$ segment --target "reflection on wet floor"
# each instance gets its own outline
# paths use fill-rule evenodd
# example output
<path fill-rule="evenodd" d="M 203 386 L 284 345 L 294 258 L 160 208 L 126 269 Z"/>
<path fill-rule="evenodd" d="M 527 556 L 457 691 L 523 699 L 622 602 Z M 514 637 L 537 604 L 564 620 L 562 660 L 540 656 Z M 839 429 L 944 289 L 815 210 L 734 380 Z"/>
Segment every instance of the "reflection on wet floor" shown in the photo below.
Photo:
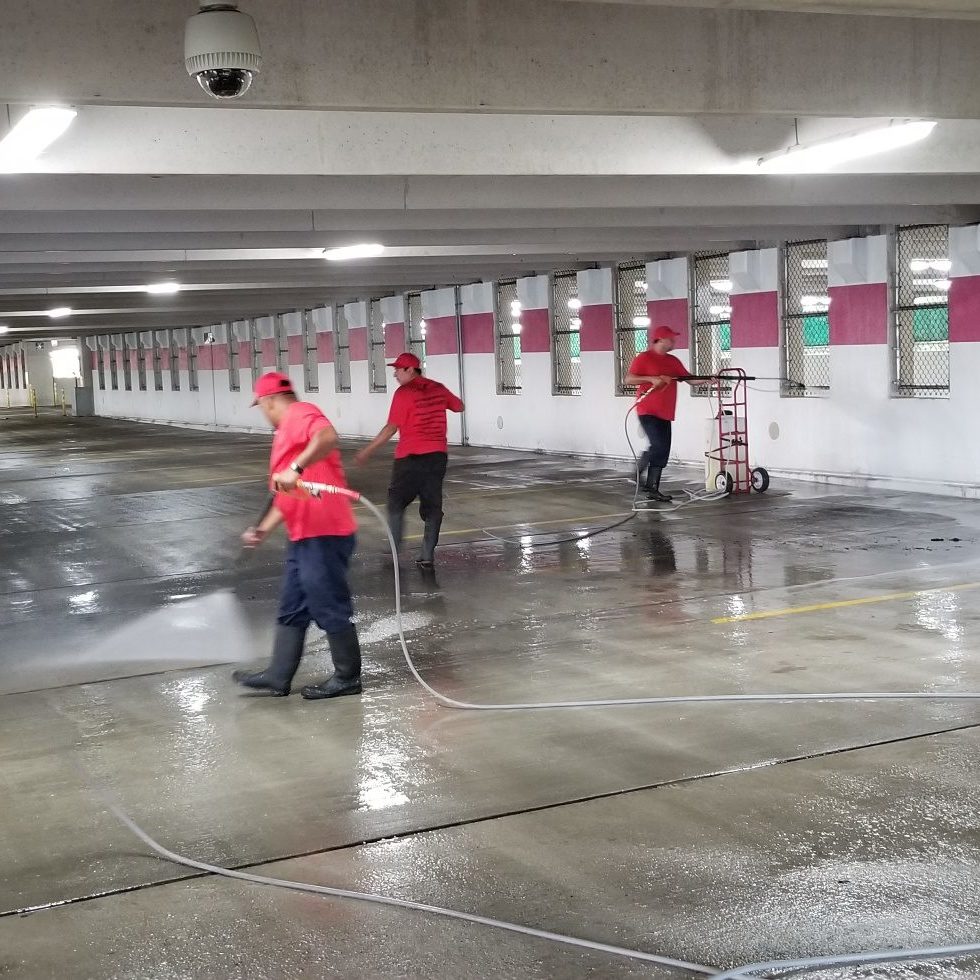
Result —
<path fill-rule="evenodd" d="M 266 656 L 282 558 L 278 543 L 243 561 L 236 535 L 262 507 L 268 438 L 0 412 L 0 631 L 0 762 L 7 789 L 0 824 L 0 913 L 84 901 L 30 916 L 0 918 L 3 970 L 15 977 L 62 975 L 68 949 L 79 976 L 234 975 L 230 949 L 247 958 L 253 975 L 434 976 L 486 976 L 639 976 L 634 967 L 575 952 L 220 882 L 165 882 L 184 873 L 147 856 L 106 813 L 97 786 L 106 783 L 165 844 L 217 864 L 289 862 L 273 873 L 337 880 L 722 965 L 778 955 L 971 938 L 980 905 L 973 744 L 980 707 L 964 702 L 690 706 L 513 714 L 448 712 L 424 694 L 406 672 L 395 639 L 391 572 L 382 535 L 364 508 L 353 577 L 367 673 L 365 695 L 338 706 L 242 697 L 222 664 Z M 773 493 L 650 513 L 587 540 L 538 545 L 611 522 L 630 510 L 626 464 L 462 448 L 452 453 L 444 540 L 434 574 L 417 572 L 411 536 L 402 566 L 408 642 L 424 677 L 448 696 L 474 701 L 522 701 L 750 691 L 980 690 L 980 560 L 980 505 L 971 501 L 773 482 Z M 206 606 L 220 589 L 243 611 L 241 631 L 216 612 L 207 616 L 208 644 L 179 640 L 181 616 Z M 168 970 L 153 972 L 164 940 L 151 932 L 135 952 L 112 940 L 148 918 L 167 923 Z M 381 459 L 349 477 L 371 500 L 384 501 L 389 463 Z M 303 675 L 321 676 L 327 665 L 324 638 L 313 632 Z M 356 959 L 323 960 L 323 947 L 358 950 Z M 936 976 L 974 977 L 978 965 L 961 963 Z M 672 470 L 674 486 L 697 484 L 697 470 Z M 855 595 L 885 600 L 848 608 Z"/>

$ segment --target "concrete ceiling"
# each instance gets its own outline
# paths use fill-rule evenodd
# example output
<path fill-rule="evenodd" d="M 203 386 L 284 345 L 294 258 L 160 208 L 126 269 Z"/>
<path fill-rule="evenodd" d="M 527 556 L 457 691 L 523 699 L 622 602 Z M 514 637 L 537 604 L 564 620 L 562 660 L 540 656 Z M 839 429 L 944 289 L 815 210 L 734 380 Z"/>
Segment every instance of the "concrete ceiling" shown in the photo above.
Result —
<path fill-rule="evenodd" d="M 980 221 L 980 123 L 974 82 L 980 83 L 980 26 L 947 19 L 954 2 L 934 3 L 935 20 L 866 16 L 873 3 L 851 4 L 848 17 L 761 11 L 565 0 L 370 0 L 371 16 L 365 16 L 365 0 L 292 0 L 287 18 L 274 5 L 242 3 L 257 19 L 267 61 L 248 98 L 232 105 L 209 104 L 179 63 L 183 21 L 196 8 L 192 2 L 98 0 L 82 5 L 30 0 L 7 14 L 0 38 L 0 94 L 17 114 L 26 102 L 71 102 L 80 108 L 74 126 L 24 174 L 0 175 L 0 323 L 11 327 L 4 340 L 194 325 L 483 278 L 697 250 L 856 234 L 898 223 Z M 929 141 L 823 176 L 761 177 L 753 161 L 793 142 L 797 128 L 803 142 L 872 125 L 899 108 L 920 116 L 938 105 L 940 122 Z M 388 248 L 380 259 L 333 265 L 321 259 L 323 247 L 377 240 Z M 176 278 L 185 288 L 174 296 L 147 296 L 145 284 Z M 46 310 L 71 306 L 71 318 L 51 321 Z M 839 73 L 846 53 L 864 60 Z M 377 111 L 398 94 L 399 111 Z M 774 47 L 754 62 L 763 40 Z M 314 109 L 331 100 L 344 109 Z"/>

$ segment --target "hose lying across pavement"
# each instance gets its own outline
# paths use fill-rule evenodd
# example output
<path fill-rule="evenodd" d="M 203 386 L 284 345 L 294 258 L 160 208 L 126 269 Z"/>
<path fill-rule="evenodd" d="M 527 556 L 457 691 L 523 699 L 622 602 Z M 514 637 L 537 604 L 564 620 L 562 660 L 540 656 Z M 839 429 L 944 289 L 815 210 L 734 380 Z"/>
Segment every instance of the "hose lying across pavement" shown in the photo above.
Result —
<path fill-rule="evenodd" d="M 562 944 L 682 970 L 720 980 L 731 980 L 787 971 L 810 972 L 844 966 L 948 959 L 980 954 L 980 943 L 863 952 L 843 955 L 758 962 L 723 971 L 715 967 L 542 930 L 487 917 L 398 898 L 276 878 L 211 865 L 169 851 L 146 834 L 118 805 L 110 803 L 109 808 L 143 843 L 165 860 L 212 874 L 275 887 L 413 910 L 442 916 Z M 443 695 L 428 684 L 419 673 L 411 657 L 403 631 L 398 551 L 383 514 L 370 500 L 347 488 L 301 482 L 300 486 L 314 496 L 336 493 L 362 502 L 380 522 L 387 536 L 393 562 L 396 619 L 401 650 L 412 676 L 439 703 L 449 708 L 471 710 L 530 710 L 624 706 L 628 705 L 715 702 L 895 700 L 980 700 L 980 692 L 910 692 L 700 695 L 568 701 L 487 704 L 464 702 Z"/>

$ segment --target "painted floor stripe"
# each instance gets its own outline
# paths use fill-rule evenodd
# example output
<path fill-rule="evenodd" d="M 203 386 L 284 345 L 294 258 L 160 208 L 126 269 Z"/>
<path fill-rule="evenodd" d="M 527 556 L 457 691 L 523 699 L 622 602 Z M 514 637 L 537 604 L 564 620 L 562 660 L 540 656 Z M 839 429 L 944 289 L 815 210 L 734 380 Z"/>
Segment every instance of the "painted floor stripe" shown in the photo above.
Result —
<path fill-rule="evenodd" d="M 793 607 L 776 610 L 755 612 L 734 616 L 714 618 L 710 621 L 714 624 L 735 623 L 794 615 L 854 606 L 909 599 L 920 596 L 945 592 L 956 592 L 980 588 L 980 582 L 970 582 L 934 588 L 892 593 L 874 596 Z"/>

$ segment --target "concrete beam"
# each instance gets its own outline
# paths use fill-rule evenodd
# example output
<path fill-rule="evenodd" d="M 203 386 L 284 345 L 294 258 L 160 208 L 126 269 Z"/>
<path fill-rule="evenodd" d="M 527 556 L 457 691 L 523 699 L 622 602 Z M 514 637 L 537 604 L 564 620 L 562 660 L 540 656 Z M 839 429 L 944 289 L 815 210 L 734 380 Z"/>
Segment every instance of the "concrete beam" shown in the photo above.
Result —
<path fill-rule="evenodd" d="M 979 117 L 980 23 L 975 21 L 801 13 L 548 0 L 359 0 L 291 0 L 286 15 L 280 4 L 245 3 L 257 22 L 266 64 L 248 96 L 248 105 L 265 107 L 624 114 L 751 114 Z M 25 0 L 6 9 L 0 39 L 0 99 L 12 102 L 65 101 L 81 104 L 202 105 L 208 101 L 180 63 L 183 25 L 192 8 L 183 0 L 136 4 L 128 0 L 99 0 L 71 5 L 57 0 Z"/>

